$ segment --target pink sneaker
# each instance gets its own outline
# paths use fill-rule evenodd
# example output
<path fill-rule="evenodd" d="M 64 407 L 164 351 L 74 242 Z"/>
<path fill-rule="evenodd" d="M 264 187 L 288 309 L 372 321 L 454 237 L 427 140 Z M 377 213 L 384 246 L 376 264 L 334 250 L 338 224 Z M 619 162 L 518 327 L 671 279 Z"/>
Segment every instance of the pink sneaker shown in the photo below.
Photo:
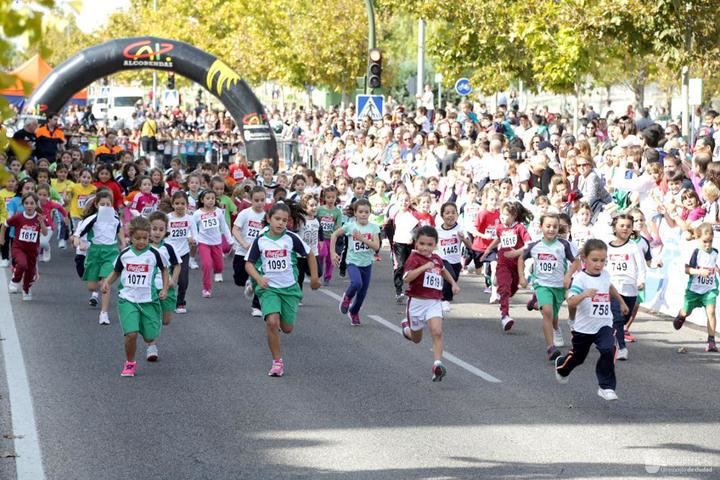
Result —
<path fill-rule="evenodd" d="M 407 334 L 405 329 L 407 326 L 408 330 L 410 325 L 409 322 L 406 320 L 405 320 L 401 322 L 401 332 L 404 337 L 405 338 L 410 341 L 412 341 L 412 338 Z"/>
<path fill-rule="evenodd" d="M 361 324 L 359 314 L 356 313 L 356 314 L 349 313 L 348 315 L 351 321 L 351 325 L 354 326 L 360 326 Z"/>
<path fill-rule="evenodd" d="M 274 359 L 272 366 L 272 367 L 269 372 L 268 375 L 274 377 L 279 377 L 283 376 L 284 372 L 284 365 L 282 360 L 279 360 L 275 361 Z"/>
<path fill-rule="evenodd" d="M 339 307 L 340 312 L 343 314 L 347 314 L 349 310 L 351 299 L 346 295 L 344 295 Z"/>
<path fill-rule="evenodd" d="M 123 377 L 133 377 L 135 376 L 136 366 L 136 362 L 130 362 L 126 361 L 124 365 L 124 367 L 121 373 L 122 378 Z"/>
<path fill-rule="evenodd" d="M 203 298 L 210 298 L 211 296 L 211 292 L 208 290 L 203 290 L 202 293 Z"/>

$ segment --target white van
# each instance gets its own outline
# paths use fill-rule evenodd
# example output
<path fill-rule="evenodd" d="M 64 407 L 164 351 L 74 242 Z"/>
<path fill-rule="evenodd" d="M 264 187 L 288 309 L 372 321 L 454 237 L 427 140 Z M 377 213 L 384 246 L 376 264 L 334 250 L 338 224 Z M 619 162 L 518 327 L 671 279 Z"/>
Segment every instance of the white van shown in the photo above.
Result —
<path fill-rule="evenodd" d="M 116 117 L 123 120 L 129 125 L 132 119 L 131 114 L 136 111 L 136 104 L 144 102 L 144 89 L 133 87 L 110 87 L 103 90 L 101 96 L 90 98 L 89 102 L 92 106 L 92 112 L 96 119 L 101 120 L 111 121 Z"/>

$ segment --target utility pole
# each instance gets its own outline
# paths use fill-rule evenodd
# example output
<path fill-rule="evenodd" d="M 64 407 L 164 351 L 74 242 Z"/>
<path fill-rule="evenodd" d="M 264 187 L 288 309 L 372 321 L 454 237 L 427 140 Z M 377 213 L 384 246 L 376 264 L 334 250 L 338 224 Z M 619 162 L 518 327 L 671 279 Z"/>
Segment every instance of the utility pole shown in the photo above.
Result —
<path fill-rule="evenodd" d="M 366 0 L 366 4 L 368 20 L 368 56 L 370 51 L 376 48 L 376 33 L 375 20 L 374 7 L 373 0 Z M 371 90 L 369 84 L 367 75 L 366 73 L 365 80 L 365 94 L 370 94 Z"/>
<path fill-rule="evenodd" d="M 418 25 L 418 39 L 417 62 L 417 75 L 416 84 L 417 106 L 419 107 L 422 102 L 421 98 L 424 90 L 424 64 L 425 42 L 425 21 L 420 18 Z"/>
<path fill-rule="evenodd" d="M 153 69 L 153 76 L 152 97 L 153 109 L 156 109 L 158 104 L 157 103 L 157 81 L 158 77 L 157 74 L 157 70 Z M 157 0 L 153 0 L 153 11 L 157 13 Z"/>

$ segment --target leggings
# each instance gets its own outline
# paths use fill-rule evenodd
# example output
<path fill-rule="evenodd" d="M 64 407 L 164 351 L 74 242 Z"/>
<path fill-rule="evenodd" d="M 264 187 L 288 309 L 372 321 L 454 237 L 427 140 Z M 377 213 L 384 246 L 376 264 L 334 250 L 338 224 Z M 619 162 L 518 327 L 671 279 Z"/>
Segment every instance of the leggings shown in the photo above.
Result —
<path fill-rule="evenodd" d="M 626 344 L 624 336 L 625 330 L 625 326 L 628 322 L 637 301 L 637 296 L 627 296 L 621 295 L 629 310 L 628 315 L 623 315 L 620 308 L 620 304 L 613 298 L 611 298 L 611 312 L 613 316 L 613 327 L 615 331 L 615 335 L 618 346 L 618 348 L 625 348 Z"/>
<path fill-rule="evenodd" d="M 198 243 L 198 252 L 200 256 L 202 267 L 202 276 L 203 290 L 208 291 L 212 290 L 212 280 L 213 273 L 223 273 L 223 257 L 221 245 L 210 245 L 202 243 Z"/>
<path fill-rule="evenodd" d="M 444 267 L 450 274 L 457 283 L 459 276 L 462 267 L 462 263 L 452 264 L 444 260 Z M 450 283 L 444 280 L 443 287 L 443 300 L 449 302 L 453 300 L 454 296 L 453 297 L 452 287 Z"/>
<path fill-rule="evenodd" d="M 233 260 L 233 275 L 234 283 L 239 287 L 244 288 L 249 277 L 249 274 L 246 272 L 245 267 L 246 262 L 243 255 L 235 254 Z M 260 309 L 260 304 L 257 295 L 253 295 L 252 303 L 252 307 L 255 308 Z M 303 284 L 300 282 L 301 288 Z"/>
<path fill-rule="evenodd" d="M 189 253 L 187 253 L 181 257 L 180 273 L 178 279 L 177 299 L 176 303 L 176 307 L 183 307 L 187 304 L 185 298 L 189 282 Z"/>
<path fill-rule="evenodd" d="M 412 251 L 412 245 L 397 242 L 392 245 L 394 264 L 394 284 L 396 292 L 396 295 L 400 295 L 403 290 L 403 285 L 404 265 L 407 259 L 410 255 Z"/>
<path fill-rule="evenodd" d="M 327 282 L 331 280 L 334 268 L 332 261 L 332 257 L 330 253 L 330 240 L 324 240 L 318 243 L 319 252 L 318 259 L 318 271 L 320 276 Z"/>
<path fill-rule="evenodd" d="M 352 264 L 348 264 L 348 272 L 351 282 L 344 294 L 351 299 L 355 298 L 349 309 L 349 312 L 354 315 L 359 313 L 367 293 L 371 279 L 372 273 L 372 265 L 362 267 Z"/>
<path fill-rule="evenodd" d="M 4 260 L 9 260 L 10 256 L 10 252 L 12 243 L 12 238 L 10 237 L 9 228 L 5 230 L 5 243 L 0 249 L 1 258 Z"/>
<path fill-rule="evenodd" d="M 75 263 L 76 271 L 81 280 L 84 275 L 85 267 L 85 263 L 86 255 L 76 254 L 74 259 Z"/>
<path fill-rule="evenodd" d="M 13 283 L 19 283 L 22 281 L 23 292 L 28 293 L 35 279 L 37 271 L 37 267 L 38 247 L 34 246 L 27 248 L 23 248 L 19 246 L 19 242 L 16 242 L 12 250 L 13 275 L 12 280 Z"/>
<path fill-rule="evenodd" d="M 510 299 L 514 296 L 518 289 L 519 283 L 519 276 L 517 264 L 500 263 L 500 261 L 497 266 L 496 273 L 497 292 L 500 298 L 500 310 L 502 315 L 505 316 L 509 315 Z"/>
<path fill-rule="evenodd" d="M 298 275 L 298 283 L 302 291 L 305 277 L 310 275 L 309 265 L 308 261 L 306 257 L 299 257 L 297 261 Z"/>

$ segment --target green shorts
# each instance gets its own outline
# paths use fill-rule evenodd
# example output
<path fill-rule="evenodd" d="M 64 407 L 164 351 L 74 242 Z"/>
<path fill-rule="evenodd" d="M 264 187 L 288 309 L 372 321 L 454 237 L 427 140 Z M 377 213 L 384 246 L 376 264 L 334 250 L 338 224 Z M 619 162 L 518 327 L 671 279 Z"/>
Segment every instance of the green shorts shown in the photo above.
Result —
<path fill-rule="evenodd" d="M 160 302 L 162 313 L 172 312 L 176 309 L 177 296 L 177 292 L 176 288 L 170 288 L 167 293 L 166 299 L 162 300 L 161 298 Z"/>
<path fill-rule="evenodd" d="M 118 302 L 118 309 L 120 322 L 124 336 L 133 333 L 138 333 L 147 341 L 156 340 L 160 333 L 162 324 L 162 311 L 159 301 L 138 304 L 130 302 L 121 298 Z"/>
<path fill-rule="evenodd" d="M 565 294 L 566 290 L 564 288 L 539 286 L 534 289 L 539 307 L 541 308 L 545 305 L 552 305 L 554 318 L 558 317 L 561 306 L 565 299 Z"/>
<path fill-rule="evenodd" d="M 107 277 L 113 272 L 114 264 L 119 254 L 118 246 L 114 245 L 96 245 L 92 244 L 88 249 L 84 264 L 85 269 L 81 280 L 95 282 Z"/>
<path fill-rule="evenodd" d="M 716 290 L 712 290 L 703 294 L 699 294 L 686 289 L 684 299 L 683 308 L 683 312 L 688 315 L 695 309 L 707 306 L 708 305 L 715 305 L 717 299 L 718 291 Z"/>
<path fill-rule="evenodd" d="M 646 293 L 645 289 L 643 289 L 638 291 L 637 302 L 636 302 L 638 305 L 644 303 L 646 298 Z"/>
<path fill-rule="evenodd" d="M 270 287 L 267 289 L 256 288 L 255 293 L 258 297 L 264 318 L 271 314 L 276 313 L 280 313 L 280 321 L 288 325 L 294 325 L 297 313 L 298 305 L 303 297 L 302 291 L 297 283 L 291 287 L 281 288 Z"/>

